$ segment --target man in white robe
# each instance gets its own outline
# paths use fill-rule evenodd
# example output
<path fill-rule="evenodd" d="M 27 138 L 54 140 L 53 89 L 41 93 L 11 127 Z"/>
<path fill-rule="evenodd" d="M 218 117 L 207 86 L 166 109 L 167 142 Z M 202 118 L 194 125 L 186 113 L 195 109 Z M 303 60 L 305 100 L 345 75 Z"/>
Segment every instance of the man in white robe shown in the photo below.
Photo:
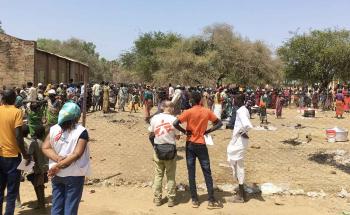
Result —
<path fill-rule="evenodd" d="M 176 116 L 180 114 L 181 114 L 181 96 L 182 92 L 181 87 L 180 85 L 177 85 L 171 101 L 175 106 L 174 109 L 174 115 Z"/>
<path fill-rule="evenodd" d="M 246 199 L 244 189 L 244 179 L 245 175 L 243 162 L 245 153 L 248 146 L 248 141 L 249 139 L 248 134 L 248 130 L 253 127 L 250 121 L 249 111 L 244 105 L 244 95 L 239 95 L 235 101 L 239 108 L 236 113 L 236 118 L 232 138 L 227 148 L 227 159 L 233 171 L 233 177 L 237 179 L 239 183 L 239 191 L 232 201 L 235 203 L 244 203 L 245 199 Z"/>

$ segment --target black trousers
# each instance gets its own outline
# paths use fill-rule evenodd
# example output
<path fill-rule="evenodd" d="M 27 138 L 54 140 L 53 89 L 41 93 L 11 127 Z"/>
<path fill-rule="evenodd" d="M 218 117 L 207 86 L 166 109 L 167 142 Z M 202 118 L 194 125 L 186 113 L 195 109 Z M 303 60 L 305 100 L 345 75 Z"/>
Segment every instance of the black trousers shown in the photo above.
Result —
<path fill-rule="evenodd" d="M 191 196 L 192 200 L 197 201 L 198 201 L 198 197 L 196 183 L 196 158 L 198 158 L 204 176 L 207 189 L 208 193 L 208 199 L 209 201 L 213 201 L 215 200 L 214 195 L 213 182 L 210 165 L 210 161 L 209 157 L 208 150 L 205 144 L 196 144 L 191 142 L 187 142 L 186 145 L 186 159 L 188 172 L 188 176 L 190 188 Z"/>

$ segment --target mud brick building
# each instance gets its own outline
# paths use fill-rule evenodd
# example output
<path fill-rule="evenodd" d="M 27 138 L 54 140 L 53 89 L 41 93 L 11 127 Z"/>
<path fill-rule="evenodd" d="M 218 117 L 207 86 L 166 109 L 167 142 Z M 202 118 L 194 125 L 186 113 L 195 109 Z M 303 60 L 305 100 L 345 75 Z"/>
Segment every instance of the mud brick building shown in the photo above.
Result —
<path fill-rule="evenodd" d="M 56 54 L 41 50 L 36 47 L 36 42 L 34 41 L 23 40 L 9 35 L 0 33 L 0 87 L 4 86 L 11 87 L 17 87 L 21 86 L 29 81 L 33 82 L 36 84 L 41 83 L 45 84 L 50 83 L 55 84 L 63 82 L 63 83 L 67 83 L 69 79 L 73 79 L 76 82 L 83 82 L 84 78 L 88 79 L 89 68 L 88 65 L 73 59 Z"/>

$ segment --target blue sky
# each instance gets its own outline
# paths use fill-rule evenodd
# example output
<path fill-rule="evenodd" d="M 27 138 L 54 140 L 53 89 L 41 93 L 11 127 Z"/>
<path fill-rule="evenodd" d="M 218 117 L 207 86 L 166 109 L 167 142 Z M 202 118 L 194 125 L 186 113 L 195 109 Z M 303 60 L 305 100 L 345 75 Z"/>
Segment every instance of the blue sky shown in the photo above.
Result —
<path fill-rule="evenodd" d="M 211 24 L 224 22 L 234 26 L 235 31 L 252 40 L 263 40 L 273 49 L 277 47 L 290 37 L 289 32 L 299 29 L 299 32 L 315 29 L 333 27 L 350 29 L 350 0 L 230 0 L 123 0 L 34 0 L 30 1 L 18 0 L 0 0 L 0 18 L 3 27 L 7 33 L 25 39 L 34 40 L 38 38 L 67 39 L 71 37 L 75 37 L 93 42 L 97 45 L 97 50 L 101 56 L 111 59 L 117 58 L 119 54 L 133 46 L 134 40 L 142 33 L 150 31 L 170 31 L 179 33 L 185 36 L 199 35 L 204 27 Z"/>

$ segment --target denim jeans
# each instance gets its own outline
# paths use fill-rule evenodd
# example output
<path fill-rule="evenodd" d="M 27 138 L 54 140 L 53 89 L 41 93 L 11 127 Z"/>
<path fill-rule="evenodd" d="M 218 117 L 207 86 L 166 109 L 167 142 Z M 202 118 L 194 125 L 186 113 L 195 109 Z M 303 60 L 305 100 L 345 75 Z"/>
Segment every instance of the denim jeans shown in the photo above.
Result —
<path fill-rule="evenodd" d="M 100 98 L 100 96 L 98 96 L 94 95 L 93 98 L 93 106 L 94 110 L 97 110 L 99 104 Z"/>
<path fill-rule="evenodd" d="M 16 198 L 18 194 L 19 190 L 20 182 L 20 174 L 21 176 L 20 170 L 16 170 L 21 161 L 21 159 L 20 155 L 17 157 L 12 158 L 2 157 L 0 155 L 0 214 L 4 214 L 2 212 L 3 207 L 4 193 L 5 187 L 7 190 L 6 204 L 5 215 L 12 215 L 14 214 Z"/>
<path fill-rule="evenodd" d="M 186 145 L 186 158 L 188 173 L 189 182 L 191 195 L 192 200 L 197 201 L 198 201 L 198 198 L 195 175 L 196 171 L 196 158 L 198 158 L 204 176 L 207 189 L 208 193 L 208 199 L 209 201 L 213 201 L 215 200 L 214 196 L 213 181 L 211 173 L 210 162 L 209 157 L 208 150 L 205 144 L 195 144 L 191 142 L 187 142 Z"/>
<path fill-rule="evenodd" d="M 82 196 L 85 176 L 73 176 L 63 177 L 55 176 L 52 180 L 52 204 L 51 215 L 78 215 L 78 210 L 79 204 Z"/>

